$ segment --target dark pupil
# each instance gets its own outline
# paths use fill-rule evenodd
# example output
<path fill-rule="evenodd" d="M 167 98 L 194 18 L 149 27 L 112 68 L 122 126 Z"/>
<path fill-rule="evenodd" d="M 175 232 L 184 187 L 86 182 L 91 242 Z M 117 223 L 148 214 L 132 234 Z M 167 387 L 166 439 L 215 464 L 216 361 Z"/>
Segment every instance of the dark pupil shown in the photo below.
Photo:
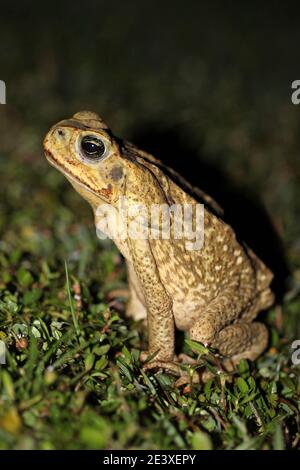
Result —
<path fill-rule="evenodd" d="M 98 158 L 102 156 L 104 154 L 105 150 L 105 146 L 101 140 L 93 137 L 87 136 L 82 139 L 81 143 L 81 147 L 83 152 L 87 157 L 92 158 Z"/>

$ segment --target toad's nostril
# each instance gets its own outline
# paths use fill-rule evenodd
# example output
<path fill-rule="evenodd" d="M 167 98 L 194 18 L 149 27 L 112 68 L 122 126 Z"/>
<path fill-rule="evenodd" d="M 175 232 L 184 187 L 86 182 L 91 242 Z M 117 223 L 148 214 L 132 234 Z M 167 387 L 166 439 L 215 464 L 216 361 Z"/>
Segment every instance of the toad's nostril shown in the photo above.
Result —
<path fill-rule="evenodd" d="M 58 135 L 62 137 L 66 134 L 64 132 L 62 129 L 58 129 Z"/>

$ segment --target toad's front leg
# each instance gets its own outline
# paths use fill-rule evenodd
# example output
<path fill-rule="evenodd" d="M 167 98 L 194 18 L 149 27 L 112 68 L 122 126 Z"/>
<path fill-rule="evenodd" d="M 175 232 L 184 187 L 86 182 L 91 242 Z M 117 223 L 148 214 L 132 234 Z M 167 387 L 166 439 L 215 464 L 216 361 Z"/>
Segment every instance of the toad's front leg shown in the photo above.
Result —
<path fill-rule="evenodd" d="M 142 359 L 146 359 L 146 356 L 153 356 L 153 359 L 149 362 L 147 367 L 155 367 L 155 362 L 157 362 L 157 367 L 161 367 L 161 363 L 171 363 L 174 359 L 174 322 L 172 306 L 172 301 L 166 291 L 161 281 L 156 263 L 148 240 L 142 239 L 134 240 L 130 238 L 130 242 L 133 267 L 137 275 L 143 290 L 147 311 L 148 339 L 149 342 L 147 354 L 144 354 Z"/>

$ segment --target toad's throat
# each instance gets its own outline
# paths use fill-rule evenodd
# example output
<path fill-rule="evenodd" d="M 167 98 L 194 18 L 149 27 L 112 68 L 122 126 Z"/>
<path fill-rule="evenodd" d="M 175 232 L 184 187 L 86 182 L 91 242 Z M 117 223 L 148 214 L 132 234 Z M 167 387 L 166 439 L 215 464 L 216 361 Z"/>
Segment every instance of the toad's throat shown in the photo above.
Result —
<path fill-rule="evenodd" d="M 82 183 L 75 174 L 60 161 L 55 158 L 52 153 L 45 149 L 45 154 L 47 159 L 51 165 L 57 169 L 65 175 L 67 179 L 76 184 L 85 190 L 93 194 L 98 197 L 103 198 L 108 198 L 112 193 L 112 189 L 110 184 L 108 187 L 104 188 L 95 189 L 90 186 L 88 182 Z"/>

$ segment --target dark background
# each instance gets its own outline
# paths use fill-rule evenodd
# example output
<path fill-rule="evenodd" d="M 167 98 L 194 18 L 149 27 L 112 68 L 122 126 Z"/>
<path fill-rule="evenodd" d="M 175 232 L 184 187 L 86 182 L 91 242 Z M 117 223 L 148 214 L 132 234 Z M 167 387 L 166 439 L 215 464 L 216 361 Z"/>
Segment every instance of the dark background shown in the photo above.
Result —
<path fill-rule="evenodd" d="M 291 103 L 291 82 L 299 78 L 299 15 L 294 2 L 179 2 L 95 1 L 86 2 L 56 1 L 48 2 L 1 2 L 0 52 L 1 78 L 7 84 L 7 105 L 0 107 L 1 151 L 1 182 L 4 200 L 9 189 L 13 196 L 4 201 L 2 231 L 7 230 L 13 211 L 35 203 L 37 188 L 52 191 L 53 178 L 63 179 L 60 175 L 50 176 L 53 172 L 42 157 L 41 141 L 49 126 L 81 109 L 89 109 L 98 112 L 118 135 L 133 141 L 173 166 L 216 198 L 225 209 L 227 220 L 233 224 L 241 238 L 247 241 L 275 271 L 278 294 L 282 293 L 288 263 L 293 270 L 298 267 L 300 246 L 299 233 L 299 124 L 300 108 Z M 62 181 L 58 191 L 66 191 L 67 183 Z M 79 199 L 75 201 L 81 208 L 84 204 Z"/>

